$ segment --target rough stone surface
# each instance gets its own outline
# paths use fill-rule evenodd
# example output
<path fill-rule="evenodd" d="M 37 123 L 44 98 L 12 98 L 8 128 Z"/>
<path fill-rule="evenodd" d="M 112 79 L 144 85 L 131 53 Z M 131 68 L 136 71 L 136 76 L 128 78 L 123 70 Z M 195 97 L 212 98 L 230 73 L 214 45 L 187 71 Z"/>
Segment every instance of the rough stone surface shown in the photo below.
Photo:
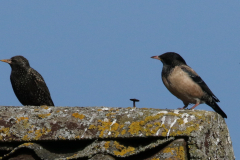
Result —
<path fill-rule="evenodd" d="M 16 107 L 2 106 L 0 109 L 1 116 L 0 121 L 0 157 L 7 159 L 13 158 L 19 150 L 26 149 L 33 151 L 34 155 L 32 157 L 36 156 L 43 160 L 84 159 L 98 160 L 100 156 L 104 156 L 108 159 L 133 159 L 133 157 L 142 157 L 139 159 L 154 160 L 158 160 L 162 158 L 189 159 L 206 159 L 231 160 L 235 159 L 233 152 L 232 144 L 225 120 L 215 112 L 193 110 L 166 110 L 146 108 L 120 108 L 98 107 L 51 107 L 45 106 L 35 107 L 31 106 L 23 107 Z"/>

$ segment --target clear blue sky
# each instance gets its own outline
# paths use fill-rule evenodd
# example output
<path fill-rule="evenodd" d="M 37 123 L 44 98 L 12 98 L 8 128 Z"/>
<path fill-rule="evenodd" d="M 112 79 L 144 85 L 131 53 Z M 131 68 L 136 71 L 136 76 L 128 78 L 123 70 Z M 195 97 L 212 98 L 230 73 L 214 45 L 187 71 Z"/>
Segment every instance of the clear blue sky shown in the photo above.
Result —
<path fill-rule="evenodd" d="M 23 55 L 30 61 L 30 65 L 43 76 L 50 90 L 55 106 L 94 106 L 127 107 L 133 105 L 128 99 L 133 98 L 141 99 L 137 107 L 168 109 L 175 109 L 183 106 L 182 102 L 169 93 L 163 84 L 161 78 L 162 63 L 149 57 L 159 55 L 165 52 L 172 51 L 179 53 L 186 61 L 202 78 L 213 92 L 220 100 L 219 106 L 224 110 L 228 117 L 227 122 L 234 148 L 236 159 L 240 158 L 240 142 L 239 137 L 240 131 L 239 122 L 240 106 L 239 100 L 240 84 L 240 1 L 194 1 L 188 0 L 183 2 L 177 1 L 145 1 L 141 0 L 123 1 L 61 1 L 26 1 L 0 1 L 0 59 L 5 59 L 17 55 Z M 11 69 L 8 64 L 0 63 L 1 67 L 0 99 L 1 105 L 21 106 L 13 91 L 9 78 Z M 213 111 L 208 105 L 203 104 L 195 109 Z"/>

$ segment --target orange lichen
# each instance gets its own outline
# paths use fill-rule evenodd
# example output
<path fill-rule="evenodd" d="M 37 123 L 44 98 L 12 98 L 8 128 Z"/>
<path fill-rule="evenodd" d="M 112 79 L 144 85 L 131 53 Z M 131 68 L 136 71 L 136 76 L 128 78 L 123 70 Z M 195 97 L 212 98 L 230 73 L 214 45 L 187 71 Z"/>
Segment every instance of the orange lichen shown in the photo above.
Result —
<path fill-rule="evenodd" d="M 124 125 L 120 125 L 119 127 L 120 129 L 124 127 Z"/>
<path fill-rule="evenodd" d="M 97 126 L 97 127 L 100 132 L 99 138 L 100 137 L 102 138 L 105 132 L 106 134 L 106 130 L 108 132 L 111 132 L 111 135 L 117 137 L 119 134 L 119 132 L 117 131 L 119 127 L 119 124 L 118 123 L 114 123 L 109 121 L 105 121 L 107 122 L 100 120 L 97 121 L 101 123 L 101 124 Z"/>
<path fill-rule="evenodd" d="M 35 131 L 35 136 L 34 140 L 37 140 L 44 135 L 46 135 L 52 130 L 48 128 L 44 129 L 46 128 L 43 128 Z"/>
<path fill-rule="evenodd" d="M 22 139 L 22 140 L 27 141 L 29 141 L 31 139 L 27 136 L 29 135 L 25 135 Z"/>
<path fill-rule="evenodd" d="M 38 114 L 38 117 L 41 118 L 45 118 L 51 115 L 51 113 L 47 113 L 49 114 Z"/>
<path fill-rule="evenodd" d="M 141 126 L 145 125 L 145 122 L 144 121 L 140 121 L 140 125 L 143 125 Z"/>
<path fill-rule="evenodd" d="M 127 154 L 133 154 L 135 152 L 135 148 L 130 146 L 126 147 L 124 145 L 120 145 L 117 141 L 114 141 L 114 146 L 115 146 L 117 150 L 113 151 L 116 156 L 123 156 Z"/>
<path fill-rule="evenodd" d="M 2 138 L 5 137 L 10 135 L 9 130 L 10 132 L 10 128 L 6 127 L 7 128 L 4 127 L 0 129 L 0 133 L 3 133 L 1 134 L 0 135 L 0 140 L 4 139 Z"/>
<path fill-rule="evenodd" d="M 49 109 L 49 107 L 45 105 L 39 106 L 43 109 Z"/>
<path fill-rule="evenodd" d="M 106 116 L 111 116 L 117 114 L 115 113 L 107 113 Z"/>
<path fill-rule="evenodd" d="M 136 135 L 140 133 L 138 132 L 143 130 L 142 124 L 141 126 L 140 122 L 132 122 L 129 127 L 128 133 L 129 132 L 132 134 L 136 134 Z"/>
<path fill-rule="evenodd" d="M 76 158 L 77 154 L 75 154 L 69 157 L 66 157 L 67 160 L 71 159 Z"/>
<path fill-rule="evenodd" d="M 124 135 L 126 132 L 126 130 L 122 130 L 121 134 Z"/>
<path fill-rule="evenodd" d="M 96 127 L 96 126 L 91 124 L 88 129 L 95 129 Z"/>
<path fill-rule="evenodd" d="M 79 119 L 83 119 L 85 116 L 85 115 L 77 113 L 73 113 L 72 116 Z"/>
<path fill-rule="evenodd" d="M 16 123 L 18 123 L 23 120 L 28 121 L 29 118 L 27 117 L 17 117 L 17 119 Z"/>
<path fill-rule="evenodd" d="M 30 146 L 34 144 L 32 143 L 25 143 L 21 145 L 19 146 Z"/>
<path fill-rule="evenodd" d="M 64 136 L 59 136 L 58 138 L 63 140 L 67 139 L 63 137 Z"/>
<path fill-rule="evenodd" d="M 110 145 L 110 141 L 106 141 L 106 143 L 104 145 L 105 149 L 108 149 Z"/>
<path fill-rule="evenodd" d="M 185 151 L 183 146 L 178 146 L 180 147 L 167 147 L 161 152 L 164 153 L 170 153 L 172 155 L 174 156 L 169 157 L 169 160 L 174 158 L 175 159 L 184 160 L 185 158 Z"/>
<path fill-rule="evenodd" d="M 180 146 L 178 149 L 178 153 L 177 154 L 179 159 L 180 159 L 184 160 L 186 156 L 185 154 L 185 150 L 183 146 Z"/>
<path fill-rule="evenodd" d="M 6 127 L 4 127 L 0 129 L 0 133 L 7 134 L 9 133 L 10 128 Z"/>
<path fill-rule="evenodd" d="M 29 130 L 31 131 L 28 131 L 28 133 L 33 133 L 33 130 Z"/>

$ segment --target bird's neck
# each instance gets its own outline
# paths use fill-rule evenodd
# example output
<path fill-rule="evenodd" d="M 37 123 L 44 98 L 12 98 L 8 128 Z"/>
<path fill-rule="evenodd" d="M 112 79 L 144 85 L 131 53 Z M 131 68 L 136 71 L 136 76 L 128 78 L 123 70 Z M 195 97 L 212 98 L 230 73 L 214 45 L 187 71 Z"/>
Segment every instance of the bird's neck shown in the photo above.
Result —
<path fill-rule="evenodd" d="M 171 65 L 163 65 L 162 74 L 163 77 L 168 77 L 171 72 L 173 68 Z"/>
<path fill-rule="evenodd" d="M 12 67 L 12 70 L 11 75 L 13 75 L 15 77 L 19 77 L 19 78 L 27 74 L 29 69 L 20 67 Z"/>

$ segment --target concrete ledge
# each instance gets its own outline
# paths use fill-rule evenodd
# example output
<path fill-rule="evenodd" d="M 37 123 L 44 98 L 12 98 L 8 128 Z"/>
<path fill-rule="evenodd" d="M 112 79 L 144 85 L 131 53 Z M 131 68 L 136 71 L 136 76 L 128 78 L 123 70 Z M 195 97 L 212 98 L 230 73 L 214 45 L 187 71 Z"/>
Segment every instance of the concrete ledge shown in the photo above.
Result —
<path fill-rule="evenodd" d="M 141 159 L 152 160 L 172 158 L 179 159 L 207 159 L 211 158 L 218 159 L 226 159 L 230 160 L 234 159 L 232 144 L 225 121 L 221 116 L 214 112 L 194 110 L 196 111 L 186 110 L 167 110 L 144 108 L 120 108 L 98 107 L 54 107 L 40 106 L 18 107 L 2 106 L 0 109 L 1 116 L 0 121 L 0 157 L 7 159 L 21 156 L 26 153 L 26 155 L 43 159 L 99 159 L 100 156 L 104 159 L 119 159 L 117 158 L 131 159 L 135 156 Z"/>

